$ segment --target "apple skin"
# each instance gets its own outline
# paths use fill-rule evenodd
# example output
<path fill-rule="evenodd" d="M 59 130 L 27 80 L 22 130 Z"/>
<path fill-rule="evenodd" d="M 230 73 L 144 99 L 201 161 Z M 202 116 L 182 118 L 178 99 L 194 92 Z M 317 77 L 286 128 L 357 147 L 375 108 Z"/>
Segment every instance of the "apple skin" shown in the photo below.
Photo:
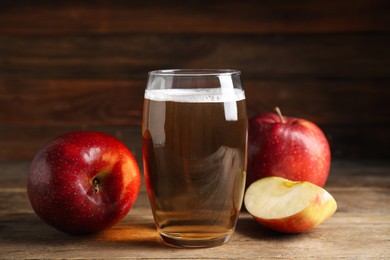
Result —
<path fill-rule="evenodd" d="M 248 146 L 247 187 L 255 181 L 261 178 L 269 176 L 278 176 L 295 181 L 307 181 L 315 184 L 319 186 L 324 187 L 328 177 L 331 161 L 331 154 L 329 144 L 325 136 L 319 127 L 313 123 L 307 120 L 279 115 L 272 113 L 264 113 L 253 117 L 249 120 L 248 141 Z M 282 116 L 284 122 L 280 121 Z"/>
<path fill-rule="evenodd" d="M 27 180 L 27 194 L 33 209 L 40 218 L 53 227 L 64 232 L 72 234 L 88 234 L 98 232 L 110 227 L 123 218 L 129 211 L 136 200 L 139 192 L 141 179 L 139 169 L 135 159 L 125 145 L 115 138 L 109 135 L 97 132 L 85 131 L 65 133 L 59 136 L 40 149 L 32 160 Z"/>
<path fill-rule="evenodd" d="M 249 212 L 257 222 L 271 229 L 285 233 L 301 233 L 310 231 L 322 223 L 333 215 L 337 209 L 337 204 L 334 198 L 323 188 L 308 182 L 295 182 L 279 177 L 268 177 L 257 181 L 250 186 L 245 194 L 244 201 L 245 205 Z M 282 203 L 285 192 L 293 188 L 301 188 L 301 195 L 313 198 L 311 202 L 299 211 L 293 214 L 287 214 L 287 207 L 295 207 L 298 202 L 299 198 L 295 193 L 288 203 Z M 287 216 L 270 218 L 264 217 L 272 211 L 285 212 Z M 268 202 L 273 204 L 267 209 L 254 205 L 259 203 L 259 200 L 269 200 Z M 259 181 L 264 183 L 259 185 Z M 268 197 L 273 195 L 275 198 Z M 268 188 L 268 191 L 262 191 Z M 259 191 L 254 191 L 256 189 Z"/>
<path fill-rule="evenodd" d="M 294 215 L 285 218 L 279 219 L 265 219 L 254 217 L 257 222 L 269 228 L 279 232 L 288 233 L 302 233 L 307 232 L 313 229 L 322 223 L 330 217 L 331 217 L 336 209 L 336 207 L 334 203 L 329 202 L 325 205 L 321 204 L 318 198 L 311 206 L 307 208 L 303 211 Z M 326 214 L 321 213 L 324 211 Z M 324 210 L 323 208 L 327 208 Z"/>

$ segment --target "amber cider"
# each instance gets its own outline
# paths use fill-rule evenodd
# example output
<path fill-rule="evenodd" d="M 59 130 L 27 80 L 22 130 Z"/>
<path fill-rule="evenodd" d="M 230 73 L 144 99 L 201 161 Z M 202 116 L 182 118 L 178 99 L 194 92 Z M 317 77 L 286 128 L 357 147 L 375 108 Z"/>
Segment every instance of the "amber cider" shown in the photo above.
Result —
<path fill-rule="evenodd" d="M 213 242 L 217 243 L 226 242 L 234 230 L 242 202 L 245 184 L 247 137 L 247 116 L 244 91 L 237 88 L 227 96 L 218 88 L 212 89 L 180 89 L 146 90 L 144 103 L 143 126 L 143 156 L 145 180 L 152 209 L 157 228 L 163 240 L 171 244 L 179 242 L 179 246 L 203 246 L 204 240 L 212 246 Z"/>

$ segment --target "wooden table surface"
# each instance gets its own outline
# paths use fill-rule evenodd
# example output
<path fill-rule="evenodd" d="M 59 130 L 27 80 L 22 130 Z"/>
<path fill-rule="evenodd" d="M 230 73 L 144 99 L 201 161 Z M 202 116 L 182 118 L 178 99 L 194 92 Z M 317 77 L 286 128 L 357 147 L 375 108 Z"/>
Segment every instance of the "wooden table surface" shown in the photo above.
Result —
<path fill-rule="evenodd" d="M 308 233 L 296 235 L 281 234 L 265 229 L 258 224 L 245 212 L 241 213 L 236 230 L 229 243 L 219 247 L 202 249 L 177 249 L 166 246 L 160 241 L 155 228 L 145 189 L 144 183 L 136 204 L 127 216 L 115 226 L 99 234 L 88 236 L 72 236 L 59 232 L 42 222 L 34 213 L 29 203 L 26 193 L 25 182 L 29 165 L 29 161 L 1 161 L 0 170 L 0 258 L 14 259 L 29 258 L 103 258 L 189 259 L 264 258 L 332 258 L 336 257 L 355 258 L 390 258 L 390 163 L 334 162 L 326 188 L 334 196 L 338 203 L 338 209 L 334 216 L 317 228 Z"/>

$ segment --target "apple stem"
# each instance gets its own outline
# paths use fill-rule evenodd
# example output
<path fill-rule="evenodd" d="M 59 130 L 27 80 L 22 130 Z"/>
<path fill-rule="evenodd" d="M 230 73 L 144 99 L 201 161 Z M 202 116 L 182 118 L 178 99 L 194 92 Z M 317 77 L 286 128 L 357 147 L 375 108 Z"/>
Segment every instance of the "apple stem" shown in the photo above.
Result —
<path fill-rule="evenodd" d="M 280 107 L 275 107 L 275 110 L 280 119 L 281 123 L 285 124 L 286 122 L 284 119 L 280 109 L 278 108 Z"/>
<path fill-rule="evenodd" d="M 95 194 L 99 192 L 99 182 L 96 178 L 94 179 L 93 180 L 93 191 Z"/>

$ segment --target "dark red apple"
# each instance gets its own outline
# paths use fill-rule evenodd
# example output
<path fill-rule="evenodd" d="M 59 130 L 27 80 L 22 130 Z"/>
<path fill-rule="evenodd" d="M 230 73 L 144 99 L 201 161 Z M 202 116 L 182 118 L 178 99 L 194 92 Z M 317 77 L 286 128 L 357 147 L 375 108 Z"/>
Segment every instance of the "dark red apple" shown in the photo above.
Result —
<path fill-rule="evenodd" d="M 27 192 L 31 205 L 38 216 L 50 225 L 64 232 L 74 234 L 86 234 L 101 231 L 113 225 L 123 218 L 129 211 L 137 198 L 140 186 L 140 173 L 135 158 L 122 142 L 111 136 L 103 133 L 85 131 L 66 133 L 54 139 L 39 150 L 31 163 L 27 183 Z"/>
<path fill-rule="evenodd" d="M 331 156 L 329 144 L 324 134 L 318 126 L 308 120 L 290 117 L 282 116 L 279 109 L 279 114 L 269 113 L 261 114 L 251 118 L 249 121 L 248 142 L 248 148 L 247 187 L 255 181 L 261 178 L 269 176 L 276 176 L 285 178 L 292 181 L 307 181 L 322 187 L 324 187 L 328 177 L 331 161 Z"/>

